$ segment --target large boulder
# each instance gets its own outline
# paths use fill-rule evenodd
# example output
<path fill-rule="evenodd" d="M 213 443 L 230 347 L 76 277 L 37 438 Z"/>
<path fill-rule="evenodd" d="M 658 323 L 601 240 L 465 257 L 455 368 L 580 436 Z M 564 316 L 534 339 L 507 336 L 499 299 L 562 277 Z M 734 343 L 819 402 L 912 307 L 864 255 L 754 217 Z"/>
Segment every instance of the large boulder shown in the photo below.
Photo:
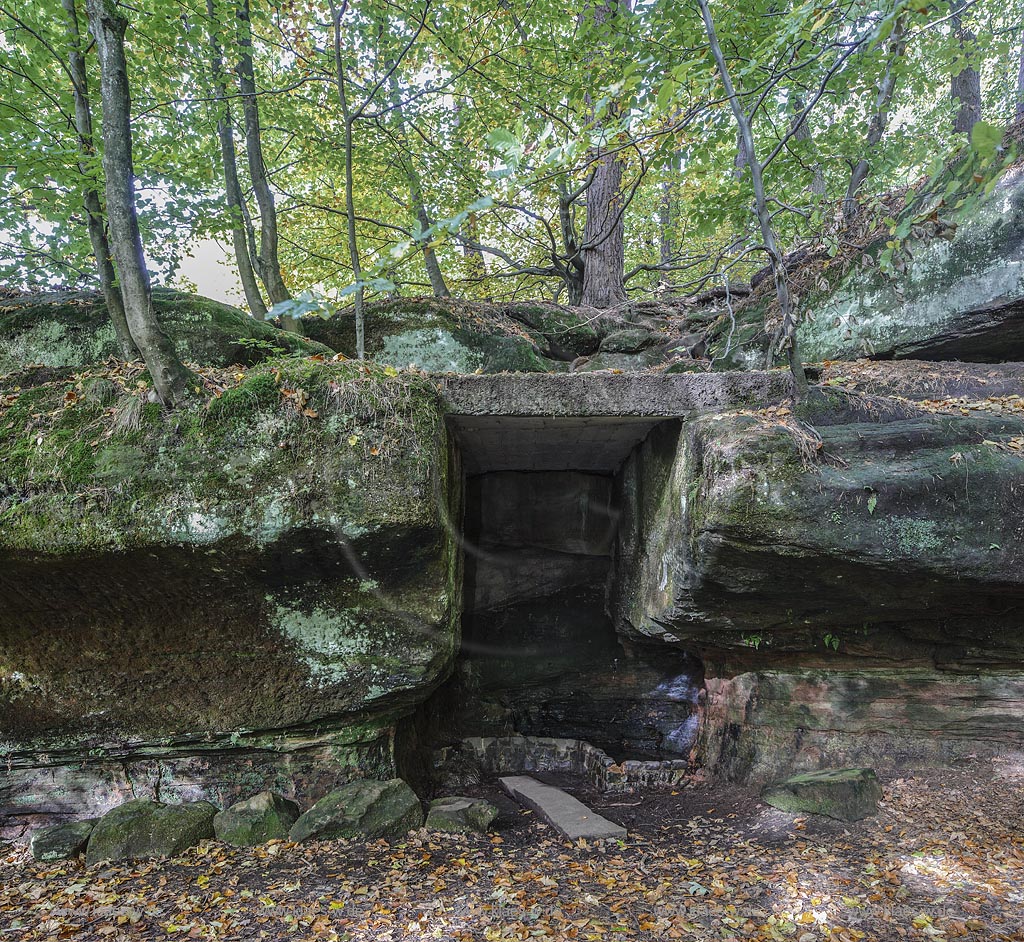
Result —
<path fill-rule="evenodd" d="M 559 369 L 559 363 L 543 354 L 537 343 L 543 344 L 543 338 L 529 331 L 494 307 L 450 300 L 414 298 L 369 305 L 366 314 L 365 340 L 367 355 L 380 362 L 400 367 L 412 366 L 427 372 L 484 373 L 509 372 L 547 372 Z M 348 356 L 355 356 L 355 318 L 350 308 L 326 318 L 307 316 L 302 319 L 302 333 Z"/>
<path fill-rule="evenodd" d="M 802 306 L 810 316 L 799 328 L 803 355 L 810 360 L 839 359 L 867 355 L 888 358 L 990 362 L 1024 360 L 1024 167 L 1007 171 L 990 197 L 957 227 L 951 239 L 930 233 L 910 240 L 905 247 L 906 264 L 892 276 L 881 273 L 877 266 L 857 264 L 837 280 L 827 270 L 822 277 L 833 285 L 810 294 Z M 869 254 L 877 256 L 884 246 L 881 242 Z"/>
<path fill-rule="evenodd" d="M 1018 619 L 1024 600 L 1024 505 L 1019 497 L 1024 470 L 1024 412 L 1003 378 L 1000 398 L 971 403 L 959 396 L 923 404 L 829 388 L 812 394 L 806 405 L 722 412 L 655 429 L 627 461 L 619 477 L 621 508 L 613 605 L 619 633 L 639 644 L 657 643 L 699 655 L 705 671 L 696 758 L 713 773 L 734 781 L 766 782 L 797 770 L 854 764 L 886 769 L 930 765 L 1024 747 L 1024 642 Z M 956 393 L 955 388 L 940 377 L 903 386 L 904 394 Z"/>
<path fill-rule="evenodd" d="M 399 837 L 423 825 L 424 818 L 422 806 L 412 789 L 401 779 L 396 778 L 385 781 L 357 780 L 342 786 L 326 795 L 296 821 L 290 831 L 289 838 L 294 841 L 339 839 L 371 839 Z"/>
<path fill-rule="evenodd" d="M 102 862 L 117 862 L 141 858 L 174 857 L 203 840 L 214 837 L 213 819 L 219 810 L 211 803 L 203 801 L 173 805 L 165 804 L 147 799 L 136 799 L 113 809 L 101 818 L 90 834 L 86 852 L 86 862 L 89 866 Z"/>
<path fill-rule="evenodd" d="M 423 702 L 446 675 L 458 645 L 462 561 L 448 521 L 459 516 L 460 483 L 449 465 L 451 447 L 435 385 L 422 377 L 351 364 L 295 359 L 255 368 L 210 401 L 167 412 L 151 404 L 114 370 L 114 405 L 93 401 L 75 383 L 42 371 L 39 382 L 0 392 L 0 727 L 3 731 L 5 772 L 0 783 L 0 815 L 94 816 L 133 796 L 161 794 L 179 802 L 203 797 L 230 801 L 270 787 L 310 802 L 359 769 L 394 770 L 394 725 Z"/>
<path fill-rule="evenodd" d="M 216 839 L 240 846 L 252 846 L 276 839 L 285 839 L 291 827 L 299 817 L 299 807 L 295 802 L 271 791 L 264 791 L 252 797 L 236 803 L 216 815 L 213 822 Z"/>
<path fill-rule="evenodd" d="M 848 822 L 858 821 L 875 813 L 883 791 L 872 769 L 849 768 L 845 769 L 828 769 L 795 775 L 766 789 L 762 796 L 764 801 L 775 808 L 797 814 L 817 814 Z"/>
<path fill-rule="evenodd" d="M 485 833 L 498 815 L 498 809 L 485 799 L 462 796 L 452 796 L 433 800 L 428 810 L 426 826 L 430 830 L 455 833 Z"/>
<path fill-rule="evenodd" d="M 78 368 L 120 355 L 103 297 L 97 292 L 53 292 L 4 298 L 0 304 L 0 374 L 14 371 L 26 364 Z M 250 365 L 273 356 L 331 354 L 328 348 L 299 335 L 256 320 L 237 308 L 203 297 L 174 290 L 157 288 L 152 295 L 155 314 L 183 360 L 209 366 Z"/>
<path fill-rule="evenodd" d="M 98 819 L 87 819 L 40 829 L 33 833 L 29 845 L 30 852 L 34 859 L 44 862 L 49 862 L 74 858 L 84 850 Z"/>

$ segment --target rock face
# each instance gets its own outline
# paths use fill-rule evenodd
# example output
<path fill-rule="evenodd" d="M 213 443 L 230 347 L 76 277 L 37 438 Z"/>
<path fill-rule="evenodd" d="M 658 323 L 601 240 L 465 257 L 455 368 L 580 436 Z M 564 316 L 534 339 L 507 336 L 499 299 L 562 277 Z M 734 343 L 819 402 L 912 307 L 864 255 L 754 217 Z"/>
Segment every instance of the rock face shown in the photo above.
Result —
<path fill-rule="evenodd" d="M 806 813 L 822 815 L 844 821 L 857 821 L 874 814 L 882 795 L 882 790 L 873 769 L 828 769 L 793 776 L 763 791 L 763 800 L 772 806 L 791 813 Z"/>
<path fill-rule="evenodd" d="M 83 820 L 41 829 L 34 832 L 30 840 L 29 849 L 34 859 L 44 862 L 49 862 L 73 858 L 85 850 L 86 845 L 98 819 Z"/>
<path fill-rule="evenodd" d="M 4 397 L 0 431 L 0 673 L 0 715 L 5 771 L 0 786 L 0 816 L 98 814 L 132 797 L 166 796 L 177 802 L 208 798 L 223 805 L 268 787 L 309 803 L 355 773 L 394 775 L 394 726 L 430 694 L 448 671 L 458 643 L 462 564 L 447 519 L 459 517 L 459 482 L 434 385 L 424 379 L 309 360 L 288 360 L 273 369 L 255 369 L 209 404 L 167 413 L 132 403 L 134 393 L 119 391 L 114 410 L 133 410 L 139 426 L 113 424 L 107 407 L 84 399 L 64 408 L 75 382 L 48 379 Z"/>
<path fill-rule="evenodd" d="M 1007 414 L 938 415 L 827 393 L 799 417 L 776 411 L 724 413 L 695 420 L 680 429 L 660 425 L 628 461 L 619 479 L 623 517 L 618 536 L 615 605 L 617 629 L 626 635 L 695 652 L 705 668 L 697 762 L 714 773 L 738 781 L 769 781 L 788 771 L 855 762 L 886 768 L 943 763 L 951 758 L 1020 746 L 1024 707 L 1024 641 L 1017 626 L 1024 597 L 1024 523 L 1020 491 L 1024 465 L 1020 452 L 1007 444 L 1024 436 L 1024 417 Z"/>
<path fill-rule="evenodd" d="M 216 815 L 213 822 L 216 839 L 240 846 L 254 846 L 275 839 L 285 839 L 290 829 L 300 815 L 299 808 L 296 803 L 274 792 L 264 791 L 248 799 L 238 802 Z"/>
<path fill-rule="evenodd" d="M 27 364 L 78 368 L 120 355 L 102 296 L 96 292 L 60 292 L 5 298 L 0 316 L 0 374 L 20 369 Z M 292 332 L 279 330 L 271 325 L 253 319 L 239 309 L 212 300 L 174 290 L 154 289 L 154 310 L 181 358 L 208 366 L 250 365 L 274 356 L 329 354 L 328 348 Z"/>
<path fill-rule="evenodd" d="M 934 238 L 912 240 L 907 247 L 909 256 L 905 269 L 888 279 L 873 268 L 854 267 L 836 286 L 805 304 L 814 318 L 800 327 L 804 355 L 809 360 L 846 359 L 867 354 L 878 357 L 989 362 L 1024 360 L 1024 168 L 1008 172 L 985 204 L 957 228 L 953 239 Z"/>
<path fill-rule="evenodd" d="M 143 858 L 176 856 L 203 840 L 214 837 L 213 820 L 219 809 L 207 801 L 168 805 L 146 799 L 136 799 L 111 810 L 97 823 L 89 838 L 86 853 L 86 862 L 89 866 L 102 862 L 115 862 Z"/>
<path fill-rule="evenodd" d="M 454 796 L 432 800 L 427 814 L 426 825 L 428 830 L 458 833 L 478 832 L 485 833 L 499 813 L 495 806 L 483 799 L 460 796 Z"/>
<path fill-rule="evenodd" d="M 424 820 L 422 806 L 412 789 L 401 779 L 396 778 L 385 781 L 356 780 L 329 793 L 298 819 L 292 827 L 289 836 L 292 841 L 300 842 L 308 840 L 393 838 L 405 835 L 408 831 L 421 827 Z"/>

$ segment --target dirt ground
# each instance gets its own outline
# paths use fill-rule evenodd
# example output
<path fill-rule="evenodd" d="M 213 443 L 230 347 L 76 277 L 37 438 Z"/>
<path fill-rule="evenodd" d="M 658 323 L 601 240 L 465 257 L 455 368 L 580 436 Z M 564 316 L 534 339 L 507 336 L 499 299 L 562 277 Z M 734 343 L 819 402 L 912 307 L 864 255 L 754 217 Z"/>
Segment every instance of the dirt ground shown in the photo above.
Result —
<path fill-rule="evenodd" d="M 421 831 L 400 842 L 284 844 L 241 850 L 211 841 L 174 860 L 84 870 L 80 863 L 38 866 L 22 850 L 8 847 L 0 864 L 0 940 L 140 940 L 172 938 L 242 940 L 493 940 L 497 939 L 662 940 L 670 939 L 856 940 L 949 939 L 1024 940 L 1024 766 L 1007 762 L 887 780 L 882 808 L 877 817 L 851 825 L 819 818 L 803 819 L 764 806 L 754 791 L 701 784 L 634 795 L 598 795 L 576 783 L 565 783 L 603 815 L 629 827 L 628 839 L 603 845 L 570 844 L 488 785 L 482 788 L 502 809 L 493 834 L 464 838 Z"/>

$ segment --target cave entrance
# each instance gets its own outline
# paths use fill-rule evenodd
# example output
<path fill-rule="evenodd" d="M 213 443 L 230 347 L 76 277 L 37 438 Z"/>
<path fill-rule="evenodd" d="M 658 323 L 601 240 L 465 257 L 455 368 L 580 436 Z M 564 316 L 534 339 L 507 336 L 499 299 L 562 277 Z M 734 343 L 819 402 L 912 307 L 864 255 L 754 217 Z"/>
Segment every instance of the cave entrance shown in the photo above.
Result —
<path fill-rule="evenodd" d="M 624 643 L 615 629 L 616 563 L 622 550 L 621 527 L 636 526 L 621 511 L 622 464 L 661 420 L 634 418 L 528 418 L 462 416 L 454 422 L 465 471 L 465 570 L 463 642 L 452 690 L 462 736 L 506 736 L 515 734 L 585 740 L 615 759 L 677 759 L 689 753 L 697 728 L 696 702 L 702 679 L 699 662 L 667 647 Z"/>

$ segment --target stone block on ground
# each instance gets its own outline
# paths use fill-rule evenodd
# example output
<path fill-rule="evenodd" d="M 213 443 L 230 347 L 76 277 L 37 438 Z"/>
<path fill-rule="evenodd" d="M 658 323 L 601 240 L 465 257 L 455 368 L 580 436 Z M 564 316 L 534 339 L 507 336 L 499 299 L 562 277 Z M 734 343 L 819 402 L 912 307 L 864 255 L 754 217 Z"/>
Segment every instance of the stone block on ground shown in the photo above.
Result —
<path fill-rule="evenodd" d="M 211 802 L 201 801 L 172 805 L 145 799 L 135 799 L 113 809 L 101 818 L 90 835 L 86 853 L 86 864 L 91 865 L 105 861 L 114 862 L 142 858 L 173 857 L 204 840 L 214 837 L 213 819 L 219 810 Z"/>
<path fill-rule="evenodd" d="M 63 860 L 75 857 L 84 850 L 98 819 L 92 818 L 84 820 L 61 824 L 35 831 L 30 839 L 29 850 L 35 859 L 44 862 Z"/>
<path fill-rule="evenodd" d="M 215 816 L 213 823 L 216 839 L 239 846 L 254 846 L 271 840 L 287 838 L 289 830 L 300 816 L 299 807 L 295 802 L 271 791 L 264 791 L 252 797 L 236 803 Z"/>
<path fill-rule="evenodd" d="M 419 800 L 408 784 L 401 779 L 396 778 L 385 781 L 356 780 L 330 792 L 298 819 L 289 831 L 289 838 L 294 841 L 339 839 L 371 839 L 397 837 L 422 826 L 424 819 L 423 810 Z"/>
<path fill-rule="evenodd" d="M 597 840 L 625 838 L 627 832 L 625 828 L 602 817 L 575 798 L 559 788 L 542 783 L 529 776 L 511 776 L 499 778 L 501 786 L 511 797 L 533 810 L 545 821 L 570 840 L 589 839 Z"/>
<path fill-rule="evenodd" d="M 883 792 L 873 769 L 850 768 L 846 769 L 830 769 L 795 775 L 766 789 L 762 796 L 765 802 L 786 812 L 817 814 L 845 821 L 856 821 L 874 814 Z"/>
<path fill-rule="evenodd" d="M 431 830 L 460 833 L 471 832 L 485 833 L 498 814 L 498 809 L 492 804 L 483 799 L 463 796 L 451 796 L 432 800 L 427 816 L 426 827 Z"/>

